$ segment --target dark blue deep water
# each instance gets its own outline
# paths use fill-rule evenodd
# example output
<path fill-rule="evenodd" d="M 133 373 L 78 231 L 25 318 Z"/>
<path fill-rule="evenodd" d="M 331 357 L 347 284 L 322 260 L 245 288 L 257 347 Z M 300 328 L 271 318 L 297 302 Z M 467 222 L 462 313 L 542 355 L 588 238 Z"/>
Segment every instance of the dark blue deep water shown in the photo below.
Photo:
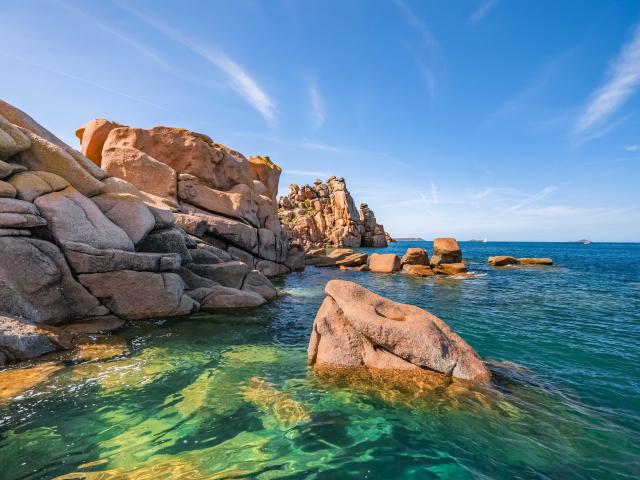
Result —
<path fill-rule="evenodd" d="M 212 478 L 307 479 L 367 478 L 372 479 L 640 479 L 640 244 L 460 243 L 476 279 L 426 278 L 311 268 L 276 281 L 289 295 L 256 310 L 135 323 L 104 344 L 103 359 L 50 361 L 20 374 L 35 379 L 27 390 L 15 387 L 6 371 L 0 374 L 0 393 L 5 388 L 5 398 L 0 400 L 0 476 L 3 480 L 52 478 L 121 479 L 208 479 Z M 306 348 L 312 320 L 322 300 L 324 284 L 331 278 L 350 279 L 394 300 L 418 305 L 441 317 L 489 362 L 495 379 L 491 388 L 442 385 L 418 392 L 395 385 L 321 377 L 306 367 Z M 553 257 L 555 267 L 493 268 L 486 265 L 487 256 L 501 254 L 523 257 Z M 399 242 L 383 251 L 402 254 L 409 245 L 431 249 L 431 243 Z"/>

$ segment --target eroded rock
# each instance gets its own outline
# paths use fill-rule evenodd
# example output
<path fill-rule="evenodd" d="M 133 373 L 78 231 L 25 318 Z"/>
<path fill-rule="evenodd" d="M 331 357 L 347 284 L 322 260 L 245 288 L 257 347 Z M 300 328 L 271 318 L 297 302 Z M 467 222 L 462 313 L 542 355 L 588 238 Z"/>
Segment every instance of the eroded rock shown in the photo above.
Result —
<path fill-rule="evenodd" d="M 325 287 L 326 297 L 317 314 L 313 327 L 308 349 L 308 357 L 310 365 L 320 365 L 397 370 L 428 369 L 442 374 L 480 383 L 488 383 L 492 375 L 473 349 L 441 320 L 426 311 L 414 306 L 397 303 L 377 295 L 352 282 L 332 280 Z"/>

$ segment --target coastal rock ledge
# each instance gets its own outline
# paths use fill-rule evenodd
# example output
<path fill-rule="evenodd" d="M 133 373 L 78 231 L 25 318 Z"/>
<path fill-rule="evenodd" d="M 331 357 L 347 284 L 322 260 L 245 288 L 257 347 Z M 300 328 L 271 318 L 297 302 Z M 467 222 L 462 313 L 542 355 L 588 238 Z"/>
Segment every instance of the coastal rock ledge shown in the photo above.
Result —
<path fill-rule="evenodd" d="M 310 365 L 330 367 L 362 367 L 385 370 L 417 370 L 422 369 L 478 383 L 490 383 L 491 373 L 473 349 L 442 320 L 419 307 L 398 303 L 382 297 L 352 282 L 331 279 L 325 287 L 326 296 L 315 318 L 308 348 L 308 360 Z"/>

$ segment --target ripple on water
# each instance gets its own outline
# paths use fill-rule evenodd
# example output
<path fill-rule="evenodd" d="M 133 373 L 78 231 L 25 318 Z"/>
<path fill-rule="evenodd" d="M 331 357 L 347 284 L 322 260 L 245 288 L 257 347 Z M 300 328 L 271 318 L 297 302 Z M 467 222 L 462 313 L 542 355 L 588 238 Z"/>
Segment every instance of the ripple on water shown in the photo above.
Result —
<path fill-rule="evenodd" d="M 221 313 L 157 322 L 137 322 L 122 333 L 123 343 L 95 346 L 63 361 L 34 367 L 15 384 L 10 370 L 0 373 L 0 391 L 8 392 L 0 406 L 0 461 L 3 479 L 76 478 L 96 479 L 219 478 L 446 478 L 640 478 L 640 371 L 636 360 L 640 354 L 640 246 L 589 245 L 589 250 L 570 244 L 461 244 L 477 278 L 459 279 L 426 279 L 314 268 L 276 281 L 287 294 L 283 299 L 250 312 Z M 367 371 L 329 372 L 307 370 L 306 345 L 313 318 L 323 298 L 323 286 L 331 276 L 357 281 L 392 299 L 425 307 L 446 321 L 490 361 L 494 382 L 490 389 L 438 377 L 408 380 Z M 520 256 L 552 256 L 559 268 L 493 269 L 484 264 L 487 256 L 504 253 Z M 407 245 L 395 245 L 388 250 L 401 253 Z"/>

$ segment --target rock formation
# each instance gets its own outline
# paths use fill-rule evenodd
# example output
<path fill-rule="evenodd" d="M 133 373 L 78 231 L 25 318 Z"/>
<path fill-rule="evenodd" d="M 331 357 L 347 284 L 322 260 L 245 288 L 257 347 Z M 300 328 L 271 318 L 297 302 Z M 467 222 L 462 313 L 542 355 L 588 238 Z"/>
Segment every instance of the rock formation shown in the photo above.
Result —
<path fill-rule="evenodd" d="M 352 197 L 347 189 L 344 179 L 331 176 L 325 184 L 320 179 L 315 180 L 314 185 L 305 185 L 301 187 L 295 184 L 290 185 L 289 195 L 279 198 L 279 214 L 284 227 L 289 231 L 293 243 L 303 246 L 307 250 L 320 247 L 387 247 L 387 236 L 383 226 L 377 223 L 374 213 L 365 203 L 361 204 L 359 213 Z"/>
<path fill-rule="evenodd" d="M 325 287 L 326 297 L 315 318 L 308 348 L 309 365 L 329 367 L 360 367 L 411 372 L 420 369 L 426 369 L 445 375 L 480 383 L 488 383 L 492 375 L 473 349 L 440 319 L 420 308 L 391 301 L 375 294 L 352 282 L 332 280 Z"/>
<path fill-rule="evenodd" d="M 267 157 L 259 156 L 245 158 L 242 154 L 212 140 L 206 135 L 182 129 L 163 127 L 148 129 L 133 128 L 97 118 L 75 132 L 82 142 L 82 151 L 109 175 L 128 181 L 145 194 L 175 213 L 176 223 L 190 235 L 193 241 L 226 251 L 229 255 L 268 276 L 284 274 L 305 267 L 302 252 L 290 248 L 287 233 L 282 230 L 277 209 L 276 197 L 281 169 Z"/>
<path fill-rule="evenodd" d="M 276 275 L 304 267 L 304 252 L 288 248 L 288 240 L 279 223 L 275 200 L 280 169 L 265 157 L 246 158 L 200 134 L 184 130 L 159 127 L 150 130 L 134 129 L 103 120 L 93 121 L 80 130 L 83 154 L 73 149 L 20 110 L 0 100 L 0 316 L 0 356 L 4 361 L 19 360 L 65 346 L 54 329 L 73 322 L 98 322 L 102 324 L 147 318 L 185 315 L 200 309 L 255 307 L 276 296 L 276 290 L 265 275 Z"/>
<path fill-rule="evenodd" d="M 553 265 L 553 260 L 550 258 L 516 258 L 509 256 L 493 256 L 488 258 L 488 263 L 493 266 L 500 266 L 523 265 L 528 265 L 549 266 Z"/>

